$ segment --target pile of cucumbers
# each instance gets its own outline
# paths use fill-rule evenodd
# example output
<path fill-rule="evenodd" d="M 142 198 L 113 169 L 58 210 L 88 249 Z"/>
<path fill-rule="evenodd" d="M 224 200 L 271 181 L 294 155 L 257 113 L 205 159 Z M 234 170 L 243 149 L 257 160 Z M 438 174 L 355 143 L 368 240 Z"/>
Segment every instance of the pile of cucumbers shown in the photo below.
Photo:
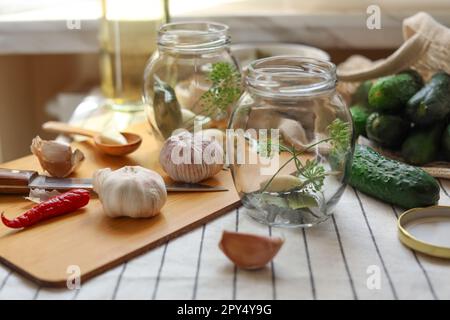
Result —
<path fill-rule="evenodd" d="M 352 106 L 350 110 L 353 120 L 356 135 L 362 135 L 375 142 L 382 147 L 399 151 L 405 162 L 415 165 L 422 165 L 437 160 L 450 161 L 450 75 L 442 71 L 435 73 L 429 81 L 425 84 L 420 74 L 414 70 L 406 70 L 397 74 L 380 78 L 374 82 L 370 81 L 363 82 L 358 88 L 352 98 Z"/>

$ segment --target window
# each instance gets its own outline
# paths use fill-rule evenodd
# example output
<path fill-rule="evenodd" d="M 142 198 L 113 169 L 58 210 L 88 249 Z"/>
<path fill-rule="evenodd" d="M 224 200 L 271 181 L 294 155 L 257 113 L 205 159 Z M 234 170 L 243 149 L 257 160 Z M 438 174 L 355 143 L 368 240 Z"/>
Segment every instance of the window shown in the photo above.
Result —
<path fill-rule="evenodd" d="M 438 16 L 444 15 L 449 16 L 450 10 L 450 1 L 446 0 L 363 0 L 344 0 L 340 1 L 318 0 L 216 0 L 169 0 L 172 17 L 184 17 L 249 16 L 293 15 L 316 14 L 327 14 L 364 12 L 369 4 L 378 4 L 383 11 L 390 13 L 400 13 L 406 16 L 418 11 L 425 11 Z M 0 20 L 52 20 L 75 19 L 95 19 L 100 16 L 100 0 L 78 0 L 74 1 L 64 0 L 2 0 L 0 4 Z"/>

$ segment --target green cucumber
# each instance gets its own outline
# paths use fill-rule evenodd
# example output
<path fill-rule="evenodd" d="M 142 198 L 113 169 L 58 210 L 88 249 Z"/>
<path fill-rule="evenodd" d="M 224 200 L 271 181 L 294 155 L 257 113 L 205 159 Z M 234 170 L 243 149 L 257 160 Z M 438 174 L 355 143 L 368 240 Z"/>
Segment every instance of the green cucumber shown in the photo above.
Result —
<path fill-rule="evenodd" d="M 358 104 L 351 107 L 350 106 L 350 111 L 354 125 L 355 137 L 357 137 L 360 135 L 366 136 L 366 128 L 367 118 L 369 117 L 370 113 L 367 108 L 363 105 Z"/>
<path fill-rule="evenodd" d="M 401 153 L 404 161 L 413 165 L 422 165 L 431 162 L 436 159 L 438 154 L 439 148 L 439 143 L 443 129 L 443 125 L 436 125 L 435 127 L 424 129 L 415 129 L 402 144 Z"/>
<path fill-rule="evenodd" d="M 401 145 L 408 134 L 410 127 L 410 123 L 398 116 L 386 114 L 382 114 L 375 112 L 370 115 L 367 119 L 366 128 L 367 137 L 371 140 L 376 142 L 382 146 L 391 148 L 395 148 Z"/>
<path fill-rule="evenodd" d="M 441 152 L 443 156 L 446 161 L 450 161 L 450 124 L 448 125 L 447 125 L 442 135 L 441 140 Z"/>
<path fill-rule="evenodd" d="M 349 184 L 362 192 L 388 203 L 405 208 L 423 207 L 437 204 L 439 200 L 440 188 L 436 180 L 430 175 L 421 169 L 404 163 L 386 158 L 367 146 L 357 145 L 355 151 L 349 180 Z"/>
<path fill-rule="evenodd" d="M 440 122 L 450 114 L 450 75 L 444 72 L 435 73 L 428 84 L 420 90 L 413 96 L 409 100 L 406 107 L 406 113 L 412 122 L 423 127 L 432 125 Z"/>
<path fill-rule="evenodd" d="M 381 78 L 376 81 L 370 89 L 368 96 L 368 102 L 373 111 L 393 113 L 403 110 L 409 99 L 422 87 L 422 82 L 418 79 L 421 79 L 419 74 L 415 71 L 409 70 L 410 71 L 405 71 L 398 74 Z"/>
<path fill-rule="evenodd" d="M 351 104 L 354 105 L 362 105 L 367 107 L 369 105 L 368 100 L 368 94 L 372 86 L 372 81 L 368 80 L 363 82 L 357 87 L 357 88 L 354 94 L 352 95 L 351 100 Z"/>

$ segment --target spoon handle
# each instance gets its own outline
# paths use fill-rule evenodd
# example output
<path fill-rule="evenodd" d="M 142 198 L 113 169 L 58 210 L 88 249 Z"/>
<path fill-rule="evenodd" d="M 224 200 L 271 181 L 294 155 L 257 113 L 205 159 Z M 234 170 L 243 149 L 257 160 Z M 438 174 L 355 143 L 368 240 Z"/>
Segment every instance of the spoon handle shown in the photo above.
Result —
<path fill-rule="evenodd" d="M 84 136 L 93 137 L 99 134 L 98 132 L 90 130 L 72 126 L 62 122 L 50 121 L 43 124 L 42 127 L 45 130 L 51 132 L 69 134 L 75 134 Z"/>

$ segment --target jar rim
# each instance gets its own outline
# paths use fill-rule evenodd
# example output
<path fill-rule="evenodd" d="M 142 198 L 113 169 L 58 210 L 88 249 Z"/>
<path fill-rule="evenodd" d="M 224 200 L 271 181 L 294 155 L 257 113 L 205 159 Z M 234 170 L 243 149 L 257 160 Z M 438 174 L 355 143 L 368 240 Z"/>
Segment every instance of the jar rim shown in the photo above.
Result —
<path fill-rule="evenodd" d="M 290 55 L 281 55 L 255 60 L 248 66 L 246 78 L 246 83 L 250 90 L 259 95 L 271 97 L 281 96 L 287 98 L 298 98 L 322 94 L 335 90 L 337 78 L 336 77 L 336 67 L 334 63 L 325 60 L 309 57 Z"/>
<path fill-rule="evenodd" d="M 181 52 L 206 51 L 218 49 L 228 45 L 230 41 L 230 38 L 228 34 L 229 27 L 227 25 L 220 23 L 208 21 L 182 21 L 180 22 L 168 23 L 161 26 L 158 32 L 158 44 L 159 48 Z"/>

